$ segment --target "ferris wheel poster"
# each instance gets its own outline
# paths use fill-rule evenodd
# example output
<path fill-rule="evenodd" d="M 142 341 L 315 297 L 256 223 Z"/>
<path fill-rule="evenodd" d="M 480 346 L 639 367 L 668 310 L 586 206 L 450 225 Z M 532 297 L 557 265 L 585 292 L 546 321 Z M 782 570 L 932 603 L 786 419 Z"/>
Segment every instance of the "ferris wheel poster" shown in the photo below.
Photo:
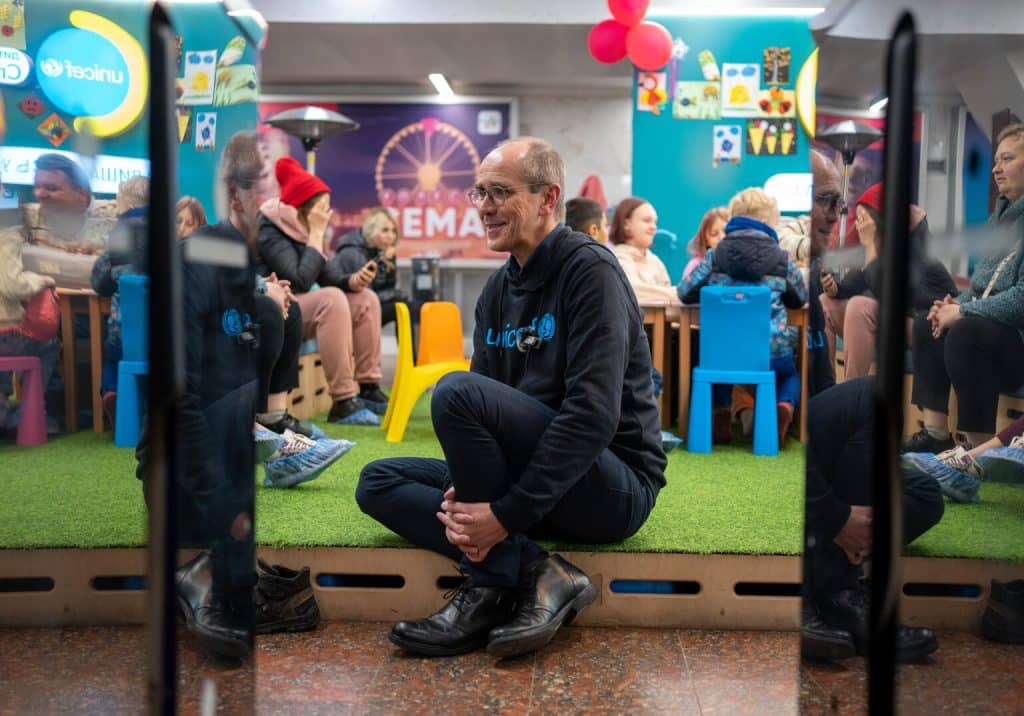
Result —
<path fill-rule="evenodd" d="M 366 210 L 383 205 L 395 216 L 399 226 L 399 258 L 432 252 L 448 259 L 501 258 L 487 249 L 482 222 L 465 194 L 472 187 L 480 160 L 500 142 L 511 136 L 512 102 L 499 100 L 443 104 L 383 102 L 260 102 L 261 120 L 287 109 L 312 105 L 340 112 L 361 125 L 356 131 L 323 139 L 316 151 L 316 174 L 331 188 L 332 236 L 328 245 L 332 251 L 343 234 L 361 225 Z M 260 125 L 263 148 L 270 167 L 282 156 L 291 155 L 305 166 L 306 154 L 299 140 L 267 125 Z M 273 197 L 278 190 L 271 167 L 264 193 Z"/>

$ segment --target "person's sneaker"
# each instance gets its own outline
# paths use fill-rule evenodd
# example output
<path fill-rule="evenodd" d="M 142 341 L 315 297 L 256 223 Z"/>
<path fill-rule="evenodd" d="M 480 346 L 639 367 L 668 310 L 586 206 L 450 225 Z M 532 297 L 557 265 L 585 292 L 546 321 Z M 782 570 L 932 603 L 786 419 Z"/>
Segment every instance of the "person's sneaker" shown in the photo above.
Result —
<path fill-rule="evenodd" d="M 981 465 L 969 454 L 968 450 L 961 446 L 957 446 L 949 450 L 943 452 L 936 455 L 936 459 L 952 469 L 965 473 L 980 480 L 985 479 L 984 471 Z"/>
<path fill-rule="evenodd" d="M 1019 486 L 1024 484 L 1024 440 L 1020 438 L 1014 438 L 1008 447 L 995 448 L 987 451 L 980 455 L 978 459 L 985 471 L 985 480 Z"/>
<path fill-rule="evenodd" d="M 344 440 L 334 440 L 326 438 L 316 441 L 288 431 L 285 435 L 285 444 L 264 462 L 264 486 L 270 488 L 288 488 L 314 479 L 353 447 L 354 443 Z"/>
<path fill-rule="evenodd" d="M 712 444 L 728 444 L 732 442 L 732 419 L 730 407 L 719 407 L 713 409 L 712 418 Z"/>
<path fill-rule="evenodd" d="M 944 438 L 935 438 L 927 429 L 923 428 L 921 430 L 908 437 L 904 442 L 901 448 L 901 452 L 908 453 L 930 453 L 937 454 L 951 449 L 955 447 L 955 441 L 951 434 Z"/>
<path fill-rule="evenodd" d="M 384 415 L 387 411 L 389 399 L 387 395 L 383 392 L 378 384 L 361 384 L 360 389 L 359 398 L 366 408 L 379 415 Z"/>
<path fill-rule="evenodd" d="M 904 465 L 913 467 L 936 479 L 944 495 L 956 502 L 963 503 L 975 503 L 979 501 L 980 480 L 972 475 L 952 467 L 940 460 L 940 456 L 929 453 L 904 453 L 901 457 Z"/>
<path fill-rule="evenodd" d="M 263 425 L 256 423 L 254 430 L 255 458 L 255 463 L 260 463 L 264 462 L 277 452 L 286 442 L 285 438 L 277 433 L 266 429 Z"/>
<path fill-rule="evenodd" d="M 328 416 L 328 422 L 345 425 L 380 426 L 381 422 L 379 416 L 367 408 L 359 398 L 354 397 L 334 402 Z"/>
<path fill-rule="evenodd" d="M 284 434 L 286 430 L 317 440 L 326 436 L 322 433 L 318 436 L 316 433 L 317 429 L 315 425 L 309 421 L 304 421 L 297 418 L 289 413 L 285 412 L 284 416 L 280 419 L 272 423 L 268 422 L 263 423 L 265 427 L 269 430 L 279 434 Z"/>
<path fill-rule="evenodd" d="M 303 567 L 299 572 L 280 565 L 271 565 L 258 558 L 258 582 L 254 592 L 255 612 L 255 634 L 307 631 L 316 628 L 320 621 L 320 613 L 311 585 L 309 567 Z"/>
<path fill-rule="evenodd" d="M 778 439 L 778 449 L 783 449 L 792 422 L 794 410 L 792 405 L 787 402 L 777 402 L 777 409 Z"/>
<path fill-rule="evenodd" d="M 1015 644 L 1024 644 L 1024 580 L 1004 582 L 992 580 L 988 603 L 983 616 L 981 631 L 984 638 L 994 641 Z"/>
<path fill-rule="evenodd" d="M 1023 435 L 1012 438 L 1008 446 L 1006 447 L 1015 449 L 1019 448 L 1024 449 L 1024 435 Z"/>

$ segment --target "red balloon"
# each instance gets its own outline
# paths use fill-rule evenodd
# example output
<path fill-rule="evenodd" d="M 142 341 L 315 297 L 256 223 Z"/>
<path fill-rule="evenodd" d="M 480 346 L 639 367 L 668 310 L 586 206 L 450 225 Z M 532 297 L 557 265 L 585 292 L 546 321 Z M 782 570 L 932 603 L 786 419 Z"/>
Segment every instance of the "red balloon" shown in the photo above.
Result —
<path fill-rule="evenodd" d="M 591 56 L 599 62 L 610 64 L 618 62 L 626 56 L 626 38 L 630 30 L 625 26 L 614 20 L 609 19 L 596 24 L 591 30 L 588 37 L 588 46 Z"/>
<path fill-rule="evenodd" d="M 630 28 L 639 24 L 643 19 L 650 5 L 650 0 L 607 0 L 608 7 L 612 15 L 617 21 Z"/>
<path fill-rule="evenodd" d="M 651 71 L 664 67 L 670 59 L 672 50 L 672 37 L 666 28 L 658 23 L 650 22 L 643 22 L 630 30 L 626 39 L 627 52 L 631 61 L 638 69 Z"/>

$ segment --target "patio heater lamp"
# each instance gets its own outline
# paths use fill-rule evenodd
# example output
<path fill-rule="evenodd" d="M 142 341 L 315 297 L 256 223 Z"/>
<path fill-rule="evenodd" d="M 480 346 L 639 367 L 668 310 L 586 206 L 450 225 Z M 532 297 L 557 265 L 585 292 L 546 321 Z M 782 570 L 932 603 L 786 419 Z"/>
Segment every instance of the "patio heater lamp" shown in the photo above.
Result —
<path fill-rule="evenodd" d="M 843 177 L 839 237 L 841 244 L 845 239 L 848 220 L 848 208 L 847 199 L 851 166 L 857 152 L 882 139 L 883 135 L 879 130 L 866 124 L 850 120 L 845 120 L 829 127 L 817 133 L 815 139 L 824 142 L 841 153 L 843 162 Z"/>
<path fill-rule="evenodd" d="M 322 139 L 338 134 L 346 133 L 357 130 L 360 125 L 345 115 L 320 107 L 306 106 L 283 111 L 268 118 L 264 123 L 281 130 L 300 139 L 307 154 L 307 171 L 315 175 L 316 149 Z"/>

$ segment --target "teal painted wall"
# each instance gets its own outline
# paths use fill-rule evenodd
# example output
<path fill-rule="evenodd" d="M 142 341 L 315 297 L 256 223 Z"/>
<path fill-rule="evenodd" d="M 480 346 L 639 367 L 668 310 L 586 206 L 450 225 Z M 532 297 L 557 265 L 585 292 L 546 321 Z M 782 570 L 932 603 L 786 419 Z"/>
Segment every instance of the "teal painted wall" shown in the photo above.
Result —
<path fill-rule="evenodd" d="M 760 186 L 775 173 L 809 172 L 808 138 L 797 122 L 797 153 L 789 156 L 747 156 L 744 142 L 741 164 L 713 167 L 713 127 L 720 124 L 745 125 L 747 118 L 723 118 L 719 120 L 676 120 L 669 105 L 659 116 L 636 109 L 636 76 L 634 72 L 633 110 L 633 193 L 654 204 L 659 216 L 658 226 L 678 235 L 676 250 L 671 254 L 659 245 L 655 249 L 668 268 L 672 281 L 679 281 L 687 261 L 686 244 L 695 233 L 705 212 L 714 206 L 725 205 L 736 192 L 750 186 Z M 674 38 L 681 38 L 691 48 L 680 64 L 677 81 L 704 81 L 697 54 L 710 49 L 721 68 L 724 63 L 763 63 L 763 48 L 776 46 L 791 48 L 790 82 L 782 89 L 794 89 L 799 70 L 815 48 L 805 18 L 650 18 L 666 27 Z"/>
<path fill-rule="evenodd" d="M 147 55 L 150 3 L 125 0 L 49 0 L 42 2 L 29 0 L 25 10 L 26 51 L 34 61 L 39 45 L 53 32 L 69 26 L 68 16 L 71 10 L 79 9 L 97 13 L 118 24 L 139 41 Z M 194 113 L 206 109 L 217 112 L 216 152 L 196 152 L 194 143 L 179 145 L 179 193 L 195 195 L 203 204 L 211 221 L 216 221 L 213 193 L 217 165 L 223 146 L 234 132 L 256 129 L 259 120 L 255 102 L 222 107 L 192 107 Z M 53 145 L 37 130 L 38 125 L 56 109 L 40 90 L 34 78 L 24 87 L 2 87 L 7 129 L 2 145 L 52 149 Z M 170 11 L 176 32 L 183 36 L 183 51 L 216 49 L 220 53 L 232 38 L 243 33 L 234 20 L 226 15 L 220 2 L 172 5 Z M 148 109 L 134 125 L 121 135 L 102 140 L 95 151 L 101 154 L 145 159 L 148 155 Z M 36 118 L 28 118 L 18 107 L 22 99 L 31 94 L 38 96 L 47 108 Z M 252 39 L 248 38 L 246 50 L 237 64 L 258 64 L 258 52 Z M 72 136 L 58 148 L 63 151 L 77 151 L 76 137 Z M 31 200 L 31 188 L 17 187 L 22 200 Z M 58 114 L 69 126 L 74 118 L 58 110 Z"/>

